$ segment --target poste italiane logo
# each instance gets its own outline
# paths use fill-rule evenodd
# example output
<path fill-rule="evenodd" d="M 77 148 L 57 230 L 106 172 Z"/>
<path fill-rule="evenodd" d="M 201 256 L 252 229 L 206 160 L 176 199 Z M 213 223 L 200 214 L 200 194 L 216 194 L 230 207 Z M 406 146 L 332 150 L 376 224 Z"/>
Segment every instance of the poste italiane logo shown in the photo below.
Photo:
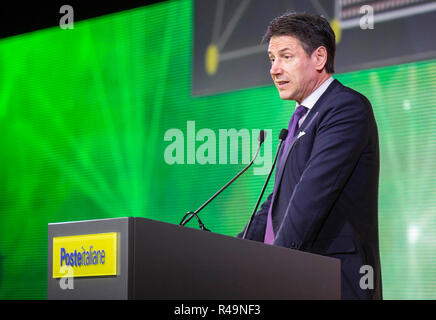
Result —
<path fill-rule="evenodd" d="M 60 278 L 65 276 L 65 273 L 60 270 L 65 266 L 72 268 L 74 277 L 95 276 L 117 275 L 117 232 L 113 233 L 106 233 L 86 235 L 81 235 L 58 237 L 53 237 L 53 278 Z"/>

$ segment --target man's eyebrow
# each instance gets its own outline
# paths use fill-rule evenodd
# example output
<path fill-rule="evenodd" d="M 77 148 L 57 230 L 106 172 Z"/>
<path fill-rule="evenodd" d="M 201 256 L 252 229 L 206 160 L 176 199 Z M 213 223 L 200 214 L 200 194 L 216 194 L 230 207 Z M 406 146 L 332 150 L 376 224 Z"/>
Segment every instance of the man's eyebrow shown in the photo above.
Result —
<path fill-rule="evenodd" d="M 285 48 L 284 48 L 280 50 L 279 49 L 279 53 L 281 53 L 287 51 L 292 51 L 292 49 L 287 47 Z M 268 49 L 268 54 L 270 55 L 273 53 L 269 50 Z"/>

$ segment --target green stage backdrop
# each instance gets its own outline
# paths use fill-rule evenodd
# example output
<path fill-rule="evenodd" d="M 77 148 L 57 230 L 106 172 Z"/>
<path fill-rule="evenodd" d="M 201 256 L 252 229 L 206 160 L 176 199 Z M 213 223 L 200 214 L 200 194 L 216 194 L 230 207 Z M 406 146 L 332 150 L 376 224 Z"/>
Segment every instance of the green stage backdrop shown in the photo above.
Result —
<path fill-rule="evenodd" d="M 47 223 L 54 222 L 128 216 L 140 216 L 178 224 L 185 211 L 195 209 L 244 166 L 255 145 L 258 129 L 270 129 L 260 161 L 200 214 L 203 221 L 214 232 L 230 235 L 240 232 L 250 215 L 265 179 L 281 128 L 286 127 L 295 103 L 283 102 L 272 85 L 204 97 L 191 97 L 192 37 L 192 1 L 185 0 L 158 4 L 76 23 L 71 31 L 56 27 L 0 40 L 0 299 L 45 299 L 47 270 Z M 338 80 L 366 95 L 372 103 L 379 129 L 381 152 L 379 223 L 384 295 L 386 299 L 436 299 L 436 105 L 436 60 L 335 75 Z M 222 131 L 236 129 L 241 136 L 238 151 L 229 139 L 226 147 Z M 193 220 L 188 226 L 197 227 Z"/>

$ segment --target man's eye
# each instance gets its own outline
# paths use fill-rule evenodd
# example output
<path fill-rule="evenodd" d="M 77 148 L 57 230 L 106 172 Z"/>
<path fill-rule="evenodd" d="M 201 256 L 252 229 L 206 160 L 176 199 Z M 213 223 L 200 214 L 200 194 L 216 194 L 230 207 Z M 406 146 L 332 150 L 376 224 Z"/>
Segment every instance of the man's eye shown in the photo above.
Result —
<path fill-rule="evenodd" d="M 290 55 L 286 55 L 285 58 L 286 59 L 290 59 L 292 57 Z"/>

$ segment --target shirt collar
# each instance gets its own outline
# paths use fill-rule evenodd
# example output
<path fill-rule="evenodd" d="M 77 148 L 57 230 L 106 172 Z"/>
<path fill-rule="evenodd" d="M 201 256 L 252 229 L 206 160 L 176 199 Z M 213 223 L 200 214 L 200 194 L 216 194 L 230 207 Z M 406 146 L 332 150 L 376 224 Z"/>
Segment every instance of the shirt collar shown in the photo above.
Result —
<path fill-rule="evenodd" d="M 333 81 L 334 79 L 331 77 L 326 80 L 314 91 L 307 97 L 302 101 L 301 105 L 302 105 L 309 109 L 309 112 L 315 104 L 328 87 Z M 294 108 L 296 108 L 301 104 L 296 103 L 296 107 Z"/>

